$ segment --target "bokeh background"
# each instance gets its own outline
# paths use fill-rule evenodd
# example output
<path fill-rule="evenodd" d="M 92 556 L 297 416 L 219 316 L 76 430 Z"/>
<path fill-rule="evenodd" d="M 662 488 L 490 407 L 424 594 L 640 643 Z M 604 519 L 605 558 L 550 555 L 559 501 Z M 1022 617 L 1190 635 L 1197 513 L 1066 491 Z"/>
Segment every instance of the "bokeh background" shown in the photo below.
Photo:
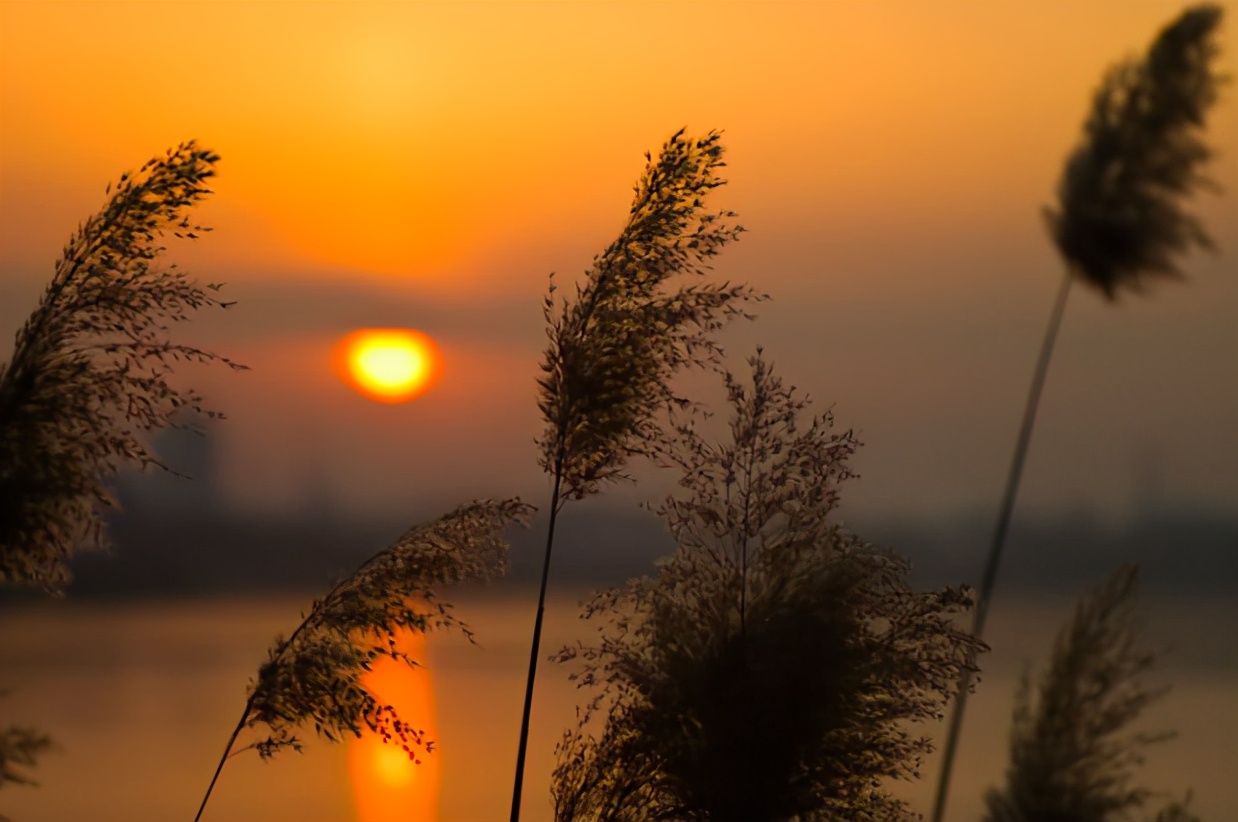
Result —
<path fill-rule="evenodd" d="M 865 440 L 840 515 L 858 530 L 911 556 L 924 582 L 975 582 L 1060 265 L 1041 218 L 1104 70 L 1141 50 L 1183 6 L 1172 2 L 664 2 L 600 3 L 62 2 L 0 0 L 0 360 L 37 300 L 73 227 L 103 204 L 105 184 L 169 147 L 192 137 L 222 155 L 214 193 L 197 212 L 215 231 L 194 243 L 170 241 L 169 257 L 238 302 L 175 330 L 179 337 L 252 366 L 245 374 L 204 367 L 183 375 L 229 418 L 198 437 L 165 437 L 155 443 L 174 468 L 194 477 L 122 476 L 115 556 L 83 558 L 70 598 L 97 605 L 22 602 L 1 615 L 0 677 L 19 687 L 8 707 L 34 722 L 54 709 L 37 700 L 56 650 L 17 636 L 80 636 L 57 619 L 90 622 L 142 601 L 180 609 L 192 597 L 233 596 L 262 611 L 271 591 L 312 592 L 412 523 L 474 497 L 520 495 L 536 503 L 549 493 L 535 462 L 535 381 L 544 335 L 540 305 L 550 271 L 569 284 L 620 230 L 644 157 L 677 129 L 724 129 L 729 181 L 715 202 L 737 212 L 748 233 L 717 260 L 715 275 L 769 292 L 756 321 L 726 331 L 735 367 L 760 343 L 780 371 Z M 1064 603 L 1125 559 L 1144 563 L 1153 635 L 1186 651 L 1168 669 L 1181 683 L 1233 694 L 1238 678 L 1238 196 L 1238 106 L 1230 83 L 1208 126 L 1221 192 L 1196 201 L 1218 251 L 1186 258 L 1187 279 L 1109 304 L 1081 288 L 1072 294 L 1032 446 L 999 595 Z M 634 505 L 672 490 L 675 478 L 635 465 L 636 483 L 568 514 L 557 574 L 573 590 L 623 579 L 668 547 L 656 521 Z M 416 327 L 439 341 L 446 367 L 437 389 L 408 406 L 379 405 L 354 394 L 331 370 L 330 350 L 345 333 L 362 326 Z M 69 718 L 42 720 L 67 747 L 38 791 L 14 792 L 21 820 L 60 820 L 53 802 L 79 774 Z M 1179 792 L 1193 783 L 1200 806 L 1225 819 L 1238 814 L 1238 794 L 1219 777 L 1155 771 L 1148 781 Z M 1175 744 L 1202 763 L 1238 767 L 1238 747 L 1185 733 Z M 483 775 L 503 804 L 514 732 L 497 732 Z M 523 586 L 534 561 L 537 526 L 517 547 L 508 593 L 533 617 Z M 1238 701 L 1197 699 L 1196 726 L 1238 731 Z M 1235 3 L 1224 5 L 1222 71 L 1236 76 Z M 975 730 L 993 743 L 976 785 L 1001 773 L 1002 725 Z M 83 689 L 95 663 L 56 667 Z M 716 401 L 713 379 L 695 375 L 683 386 Z M 473 819 L 452 803 L 445 781 L 443 819 Z M 1006 656 L 1010 683 L 1031 653 Z M 268 621 L 243 620 L 261 647 Z M 226 716 L 244 681 L 219 696 Z M 525 792 L 543 813 L 545 794 L 535 784 Z M 1021 610 L 1002 615 L 1018 638 Z"/>

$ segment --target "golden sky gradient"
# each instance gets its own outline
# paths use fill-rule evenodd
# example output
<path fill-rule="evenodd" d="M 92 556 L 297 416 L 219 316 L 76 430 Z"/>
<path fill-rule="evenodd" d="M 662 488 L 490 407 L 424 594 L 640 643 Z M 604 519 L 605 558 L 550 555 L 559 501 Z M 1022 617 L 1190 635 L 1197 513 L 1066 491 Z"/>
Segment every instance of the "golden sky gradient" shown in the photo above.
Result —
<path fill-rule="evenodd" d="M 870 221 L 900 214 L 908 201 L 934 200 L 940 211 L 991 214 L 995 203 L 1020 195 L 1029 212 L 1052 191 L 1060 156 L 1075 138 L 1087 97 L 1107 63 L 1141 47 L 1178 6 L 1172 3 L 1083 3 L 1066 15 L 1030 4 L 932 3 L 469 3 L 31 2 L 4 0 L 3 179 L 6 203 L 54 201 L 5 224 L 5 237 L 39 259 L 100 196 L 99 185 L 163 147 L 194 136 L 224 155 L 217 200 L 208 207 L 228 236 L 214 243 L 223 263 L 254 262 L 300 270 L 328 268 L 441 283 L 462 267 L 485 288 L 502 287 L 506 278 L 491 268 L 500 249 L 615 223 L 616 203 L 639 170 L 640 154 L 683 123 L 697 130 L 725 128 L 744 195 L 734 206 L 776 199 L 823 220 L 857 210 Z M 1215 135 L 1235 136 L 1231 112 Z"/>
<path fill-rule="evenodd" d="M 719 276 L 746 280 L 775 296 L 755 325 L 735 332 L 740 355 L 760 340 L 787 375 L 865 434 L 863 503 L 920 507 L 986 505 L 995 493 L 1059 265 L 1039 219 L 1105 67 L 1142 49 L 1183 6 L 1172 2 L 834 2 L 797 3 L 43 2 L 0 0 L 0 349 L 30 309 L 72 227 L 103 203 L 103 185 L 167 147 L 192 137 L 223 155 L 215 194 L 199 211 L 216 232 L 171 254 L 205 281 L 225 281 L 239 304 L 230 314 L 178 332 L 251 364 L 254 372 L 193 377 L 233 419 L 218 434 L 236 495 L 299 498 L 308 465 L 350 505 L 414 498 L 432 474 L 435 493 L 472 495 L 540 488 L 529 440 L 538 432 L 532 390 L 542 338 L 539 303 L 549 271 L 575 277 L 619 230 L 643 157 L 677 128 L 725 130 L 730 184 L 716 196 L 750 231 L 718 260 Z M 1238 360 L 1235 272 L 1238 118 L 1231 84 L 1209 127 L 1221 155 L 1211 172 L 1231 193 L 1199 203 L 1222 253 L 1190 259 L 1191 282 L 1112 309 L 1080 291 L 1071 307 L 1026 490 L 1032 501 L 1126 509 L 1141 464 L 1172 504 L 1220 505 L 1238 495 L 1238 389 L 1223 380 Z M 364 325 L 417 327 L 439 339 L 446 363 L 441 386 L 401 411 L 364 405 L 330 373 L 329 350 L 345 332 Z M 1227 3 L 1224 68 L 1234 75 L 1236 5 Z M 1062 470 L 1082 460 L 1096 466 L 1095 476 Z"/>

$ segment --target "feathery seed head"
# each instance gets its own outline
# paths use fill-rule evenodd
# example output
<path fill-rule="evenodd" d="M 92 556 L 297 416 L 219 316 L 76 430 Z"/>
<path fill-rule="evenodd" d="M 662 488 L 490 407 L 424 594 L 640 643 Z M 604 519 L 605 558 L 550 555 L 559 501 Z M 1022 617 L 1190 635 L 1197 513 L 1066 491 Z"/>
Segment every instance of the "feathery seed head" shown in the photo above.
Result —
<path fill-rule="evenodd" d="M 1190 8 L 1161 32 L 1143 60 L 1128 60 L 1110 69 L 1095 96 L 1092 109 L 1084 127 L 1084 141 L 1068 159 L 1058 189 L 1059 206 L 1045 211 L 1051 235 L 1074 274 L 1113 300 L 1120 289 L 1142 290 L 1146 280 L 1156 277 L 1181 278 L 1176 258 L 1192 246 L 1211 248 L 1211 241 L 1197 218 L 1183 209 L 1182 200 L 1210 182 L 1198 170 L 1212 154 L 1201 138 L 1206 112 L 1216 100 L 1221 79 L 1212 67 L 1219 50 L 1213 38 L 1222 16 L 1221 7 L 1206 4 Z"/>
<path fill-rule="evenodd" d="M 462 506 L 429 524 L 412 528 L 315 603 L 296 631 L 287 639 L 277 638 L 251 689 L 251 697 L 244 724 L 251 728 L 263 726 L 268 736 L 252 745 L 263 758 L 298 744 L 297 729 L 311 724 L 322 737 L 335 742 L 347 734 L 359 735 L 363 727 L 404 744 L 426 747 L 430 744 L 389 706 L 380 703 L 361 683 L 362 675 L 377 658 L 387 656 L 412 664 L 418 663 L 399 650 L 394 638 L 402 628 L 422 632 L 432 628 L 456 628 L 473 638 L 468 626 L 456 619 L 450 605 L 437 598 L 439 587 L 470 580 L 489 579 L 506 571 L 507 546 L 502 533 L 513 524 L 527 524 L 533 508 L 515 499 L 476 502 Z"/>
<path fill-rule="evenodd" d="M 213 296 L 219 285 L 200 286 L 172 265 L 166 270 L 156 265 L 166 233 L 192 240 L 211 229 L 191 223 L 186 211 L 211 192 L 206 186 L 219 156 L 189 141 L 146 163 L 136 175 L 123 174 L 102 210 L 82 224 L 66 246 L 38 307 L 18 332 L 11 361 L 0 366 L 0 583 L 34 584 L 57 592 L 68 579 L 66 559 L 78 545 L 105 546 L 102 513 L 114 503 L 102 482 L 124 465 L 161 465 L 139 440 L 140 434 L 171 424 L 176 413 L 186 408 L 213 417 L 222 415 L 204 409 L 196 392 L 173 387 L 168 380 L 177 362 L 217 362 L 244 368 L 226 358 L 168 339 L 169 324 L 187 320 L 199 308 L 228 306 Z"/>
<path fill-rule="evenodd" d="M 1131 811 L 1143 808 L 1154 793 L 1131 784 L 1146 744 L 1166 739 L 1170 735 L 1132 733 L 1129 726 L 1167 690 L 1147 687 L 1142 678 L 1154 664 L 1155 656 L 1139 647 L 1134 609 L 1139 568 L 1129 564 L 1082 596 L 1072 621 L 1058 633 L 1049 665 L 1036 687 L 1026 673 L 1016 697 L 1010 744 L 1010 760 L 1004 788 L 986 793 L 987 822 L 1023 822 L 1034 819 L 1066 819 L 1093 822 L 1128 817 Z M 1191 819 L 1183 804 L 1173 802 L 1157 819 Z"/>
<path fill-rule="evenodd" d="M 902 819 L 906 809 L 879 785 L 885 777 L 911 777 L 929 743 L 906 727 L 905 722 L 938 718 L 962 671 L 971 669 L 982 644 L 954 626 L 954 618 L 971 604 L 966 590 L 914 591 L 907 585 L 908 562 L 847 532 L 832 521 L 837 485 L 851 475 L 847 464 L 858 443 L 852 432 L 833 433 L 830 415 L 802 419 L 808 402 L 783 385 L 760 355 L 750 360 L 752 382 L 727 376 L 732 411 L 731 438 L 709 443 L 688 423 L 678 427 L 660 455 L 682 471 L 682 492 L 659 509 L 678 547 L 660 563 L 656 576 L 631 580 L 626 589 L 604 591 L 586 606 L 585 616 L 602 622 L 596 641 L 564 649 L 559 659 L 579 662 L 578 682 L 595 687 L 595 697 L 558 746 L 553 788 L 557 819 L 599 822 L 741 819 Z"/>
<path fill-rule="evenodd" d="M 660 407 L 676 400 L 666 382 L 682 366 L 715 362 L 721 350 L 711 336 L 734 316 L 743 315 L 742 303 L 764 298 L 746 287 L 712 283 L 695 283 L 667 291 L 666 282 L 677 275 L 705 273 L 708 260 L 743 231 L 729 222 L 732 212 L 706 213 L 704 199 L 710 190 L 724 183 L 719 177 L 723 151 L 717 131 L 699 139 L 688 138 L 681 129 L 664 145 L 656 160 L 647 153 L 648 166 L 637 185 L 628 221 L 618 239 L 596 258 L 584 284 L 577 286 L 573 300 L 555 303 L 553 283 L 544 305 L 549 340 L 539 381 L 539 405 L 547 426 L 540 440 L 542 468 L 563 476 L 565 498 L 580 498 L 595 492 L 601 483 L 621 476 L 628 456 L 643 452 L 643 443 L 656 427 L 654 417 Z"/>

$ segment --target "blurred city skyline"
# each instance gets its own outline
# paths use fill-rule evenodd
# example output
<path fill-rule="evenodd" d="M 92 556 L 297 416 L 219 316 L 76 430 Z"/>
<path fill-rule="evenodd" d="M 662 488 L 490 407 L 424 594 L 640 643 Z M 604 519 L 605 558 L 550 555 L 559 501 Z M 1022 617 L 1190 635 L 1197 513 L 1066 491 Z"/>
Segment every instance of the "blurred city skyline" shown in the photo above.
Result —
<path fill-rule="evenodd" d="M 326 490 L 326 476 L 317 468 L 303 474 L 300 495 L 281 509 L 248 507 L 229 497 L 215 457 L 219 440 L 182 431 L 166 431 L 155 442 L 160 454 L 177 473 L 125 471 L 114 483 L 120 508 L 109 517 L 112 551 L 79 553 L 71 562 L 75 578 L 68 589 L 71 598 L 172 600 L 187 596 L 251 596 L 289 592 L 318 595 L 408 529 L 443 514 L 420 499 L 399 510 L 365 512 L 344 506 Z M 1007 593 L 1063 596 L 1129 562 L 1141 564 L 1150 595 L 1173 598 L 1186 595 L 1197 601 L 1224 601 L 1238 593 L 1238 557 L 1230 550 L 1238 523 L 1236 513 L 1167 507 L 1152 488 L 1133 504 L 1134 514 L 1116 522 L 1089 508 L 1021 517 L 1015 524 L 1000 588 Z M 665 524 L 655 513 L 636 507 L 632 490 L 571 505 L 558 518 L 562 545 L 556 554 L 555 583 L 579 594 L 653 572 L 656 561 L 675 547 Z M 864 538 L 910 559 L 919 585 L 977 584 L 983 549 L 992 527 L 992 512 L 988 508 L 923 517 L 882 510 L 855 510 L 839 512 L 838 522 Z M 528 528 L 509 532 L 511 571 L 503 580 L 486 588 L 501 598 L 522 591 L 528 597 L 537 583 L 547 515 L 543 510 Z"/>

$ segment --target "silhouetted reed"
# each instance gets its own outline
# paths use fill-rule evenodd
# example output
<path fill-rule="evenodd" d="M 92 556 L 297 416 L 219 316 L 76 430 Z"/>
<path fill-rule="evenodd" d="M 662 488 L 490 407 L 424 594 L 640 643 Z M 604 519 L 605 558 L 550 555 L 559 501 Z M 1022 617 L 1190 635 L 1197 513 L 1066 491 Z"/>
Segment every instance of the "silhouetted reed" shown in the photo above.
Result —
<path fill-rule="evenodd" d="M 523 710 L 511 812 L 512 822 L 519 817 L 531 709 L 556 517 L 564 502 L 595 494 L 603 483 L 623 477 L 626 463 L 634 455 L 648 452 L 659 410 L 682 399 L 673 395 L 667 379 L 682 366 L 716 363 L 721 351 L 711 335 L 731 318 L 743 315 L 742 303 L 760 297 L 746 287 L 706 282 L 667 288 L 668 281 L 677 276 L 704 274 L 708 261 L 743 230 L 729 223 L 733 212 L 706 213 L 704 201 L 710 190 L 725 183 L 717 174 L 724 165 L 720 134 L 713 132 L 697 140 L 678 131 L 664 144 L 656 161 L 646 152 L 647 168 L 637 184 L 627 223 L 617 240 L 595 259 L 584 284 L 576 287 L 574 299 L 556 302 L 553 278 L 544 305 L 549 340 L 539 381 L 539 407 L 546 425 L 539 442 L 541 467 L 553 477 L 548 531 Z"/>
<path fill-rule="evenodd" d="M 379 703 L 360 681 L 375 660 L 385 656 L 414 665 L 419 664 L 397 648 L 398 631 L 456 628 L 472 639 L 468 626 L 456 619 L 449 604 L 438 599 L 439 587 L 464 581 L 494 578 L 507 568 L 507 548 L 502 532 L 515 523 L 527 523 L 532 508 L 516 499 L 476 502 L 459 508 L 427 525 L 414 527 L 388 548 L 375 555 L 313 605 L 303 621 L 286 639 L 278 637 L 250 690 L 242 714 L 226 745 L 194 820 L 200 819 L 226 761 L 233 753 L 252 748 L 265 759 L 285 748 L 301 749 L 297 731 L 311 724 L 318 735 L 335 742 L 349 734 L 359 737 L 365 727 L 414 755 L 414 748 L 432 749 L 432 741 L 391 706 Z M 262 727 L 266 735 L 236 751 L 232 749 L 243 730 Z"/>
<path fill-rule="evenodd" d="M 1129 59 L 1110 69 L 1095 95 L 1081 144 L 1068 158 L 1058 189 L 1058 207 L 1045 210 L 1049 231 L 1066 264 L 1036 366 L 979 591 L 972 632 L 982 636 L 1040 398 L 1071 285 L 1077 278 L 1113 301 L 1121 290 L 1142 291 L 1149 279 L 1182 277 L 1177 258 L 1194 246 L 1209 248 L 1211 244 L 1199 220 L 1185 209 L 1183 200 L 1210 183 L 1199 169 L 1212 154 L 1201 138 L 1206 112 L 1215 101 L 1221 79 L 1212 66 L 1219 51 L 1213 37 L 1222 17 L 1222 8 L 1208 4 L 1191 7 L 1160 32 L 1143 60 Z M 961 686 L 946 740 L 942 770 L 933 812 L 933 822 L 942 821 L 968 690 Z"/>
<path fill-rule="evenodd" d="M 1094 97 L 1081 145 L 1069 156 L 1058 187 L 1058 206 L 1045 211 L 1050 232 L 1072 275 L 1113 301 L 1120 290 L 1141 291 L 1152 278 L 1183 278 L 1177 258 L 1192 247 L 1213 247 L 1200 221 L 1183 207 L 1183 198 L 1213 185 L 1199 170 L 1213 153 L 1201 138 L 1207 111 L 1216 102 L 1220 80 L 1212 65 L 1220 51 L 1213 38 L 1222 18 L 1222 9 L 1212 4 L 1190 8 L 1161 32 L 1143 60 L 1128 60 L 1111 68 Z"/>
<path fill-rule="evenodd" d="M 11 725 L 0 728 L 0 789 L 7 785 L 21 785 L 38 786 L 37 782 L 25 770 L 36 766 L 38 758 L 52 748 L 52 741 L 47 735 L 33 727 L 21 725 Z M 11 822 L 6 817 L 0 814 L 0 822 Z M 6 692 L 0 692 L 0 698 L 6 696 Z"/>
<path fill-rule="evenodd" d="M 726 375 L 732 415 L 729 440 L 714 444 L 701 436 L 690 421 L 680 424 L 660 454 L 682 473 L 683 495 L 669 497 L 659 510 L 678 546 L 660 565 L 656 574 L 596 595 L 583 615 L 600 623 L 595 641 L 562 651 L 559 660 L 581 664 L 573 678 L 597 691 L 559 746 L 552 790 L 557 822 L 675 820 L 771 822 L 775 820 L 892 820 L 910 813 L 882 788 L 882 779 L 915 777 L 929 740 L 912 735 L 906 723 L 940 718 L 962 671 L 971 671 L 981 644 L 953 624 L 972 601 L 965 590 L 914 591 L 906 584 L 907 560 L 859 539 L 832 520 L 841 482 L 852 476 L 848 461 L 859 444 L 851 431 L 833 434 L 831 413 L 804 421 L 806 401 L 782 384 L 757 352 L 750 386 Z"/>
<path fill-rule="evenodd" d="M 164 466 L 141 442 L 141 434 L 169 425 L 182 408 L 219 416 L 202 408 L 199 395 L 168 382 L 176 362 L 222 362 L 235 369 L 244 367 L 221 356 L 169 340 L 169 327 L 203 308 L 228 305 L 213 296 L 219 285 L 200 286 L 172 264 L 165 269 L 157 264 L 167 233 L 192 240 L 208 229 L 191 222 L 186 212 L 206 195 L 218 156 L 190 141 L 144 164 L 137 174 L 124 174 L 102 210 L 82 224 L 67 244 L 39 304 L 17 334 L 12 359 L 0 369 L 0 583 L 34 584 L 59 593 L 69 578 L 66 559 L 77 547 L 105 547 L 103 512 L 115 504 L 103 483 L 124 465 Z"/>
<path fill-rule="evenodd" d="M 211 229 L 191 223 L 186 212 L 210 192 L 206 185 L 220 157 L 191 141 L 145 163 L 137 174 L 123 174 L 105 206 L 78 228 L 65 247 L 36 309 L 17 332 L 11 359 L 0 367 L 0 584 L 34 585 L 59 595 L 69 578 L 67 559 L 77 547 L 106 547 L 103 514 L 115 502 L 103 483 L 124 465 L 165 467 L 141 444 L 140 435 L 169 424 L 181 408 L 204 412 L 197 393 L 168 384 L 175 362 L 223 362 L 234 368 L 244 368 L 226 358 L 168 339 L 169 324 L 186 320 L 201 307 L 227 305 L 211 295 L 219 285 L 200 287 L 172 264 L 166 270 L 157 264 L 167 232 L 190 240 Z M 0 782 L 35 784 L 13 767 L 32 767 L 51 744 L 49 737 L 26 725 L 0 728 Z"/>
<path fill-rule="evenodd" d="M 1130 728 L 1147 706 L 1165 694 L 1167 688 L 1148 688 L 1141 679 L 1154 663 L 1155 655 L 1138 647 L 1138 628 L 1134 612 L 1138 575 L 1137 566 L 1125 566 L 1081 598 L 1073 620 L 1059 632 L 1048 667 L 1035 689 L 1026 673 L 1016 699 L 1010 745 L 1010 763 L 1003 789 L 988 791 L 986 822 L 1115 822 L 1131 818 L 1131 812 L 1144 809 L 1154 793 L 1132 784 L 1135 770 L 1143 761 L 1142 750 L 1146 745 L 1168 738 L 1171 734 L 1132 733 Z M 1158 812 L 1156 822 L 1195 820 L 1183 803 L 1173 802 Z"/>

